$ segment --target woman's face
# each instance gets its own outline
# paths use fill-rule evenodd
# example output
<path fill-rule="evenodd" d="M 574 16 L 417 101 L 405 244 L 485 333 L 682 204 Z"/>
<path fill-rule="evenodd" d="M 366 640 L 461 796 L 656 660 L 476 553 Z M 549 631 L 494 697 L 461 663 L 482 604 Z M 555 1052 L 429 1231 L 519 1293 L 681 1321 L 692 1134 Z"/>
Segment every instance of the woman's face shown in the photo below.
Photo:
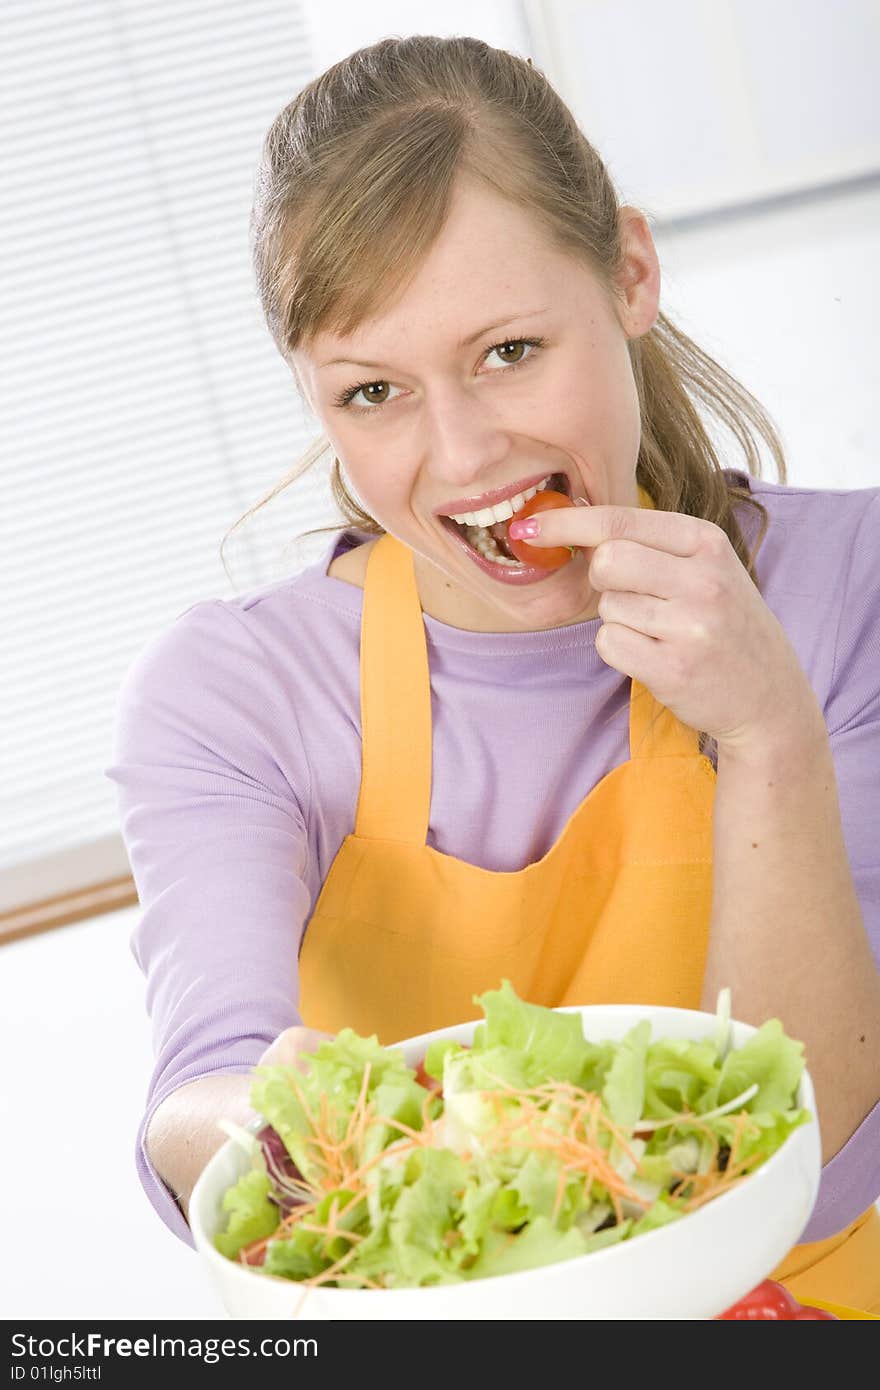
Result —
<path fill-rule="evenodd" d="M 298 379 L 361 503 L 382 527 L 413 550 L 417 583 L 423 611 L 454 626 L 479 631 L 535 630 L 571 624 L 597 616 L 597 596 L 588 582 L 590 551 L 578 550 L 571 562 L 528 583 L 510 583 L 511 566 L 483 566 L 449 517 L 486 508 L 485 494 L 517 495 L 556 472 L 566 474 L 570 495 L 597 504 L 638 505 L 635 471 L 641 437 L 638 403 L 626 342 L 648 331 L 657 316 L 660 269 L 647 222 L 634 208 L 621 211 L 627 260 L 619 283 L 624 297 L 616 313 L 590 270 L 551 245 L 542 229 L 524 212 L 482 185 L 460 182 L 447 223 L 403 295 L 388 310 L 347 337 L 321 332 L 292 355 Z"/>

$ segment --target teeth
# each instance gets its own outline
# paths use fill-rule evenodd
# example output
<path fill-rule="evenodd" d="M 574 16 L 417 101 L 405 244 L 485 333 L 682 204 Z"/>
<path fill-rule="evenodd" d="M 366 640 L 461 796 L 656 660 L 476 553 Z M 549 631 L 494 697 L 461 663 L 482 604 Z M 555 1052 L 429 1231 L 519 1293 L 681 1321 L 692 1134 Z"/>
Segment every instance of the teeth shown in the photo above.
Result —
<path fill-rule="evenodd" d="M 549 475 L 540 484 L 512 497 L 493 507 L 485 508 L 473 513 L 452 514 L 451 519 L 460 525 L 487 527 L 510 518 L 533 496 L 539 491 L 547 488 L 553 476 Z"/>
<path fill-rule="evenodd" d="M 497 564 L 509 567 L 519 567 L 519 562 L 503 555 L 489 532 L 484 529 L 467 526 L 466 535 L 470 545 L 485 558 Z"/>

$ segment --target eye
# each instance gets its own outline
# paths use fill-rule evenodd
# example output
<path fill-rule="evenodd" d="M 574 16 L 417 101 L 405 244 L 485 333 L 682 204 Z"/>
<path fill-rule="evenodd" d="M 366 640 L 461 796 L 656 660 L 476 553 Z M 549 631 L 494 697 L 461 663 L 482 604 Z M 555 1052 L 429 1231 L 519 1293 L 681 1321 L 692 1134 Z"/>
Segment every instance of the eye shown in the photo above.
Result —
<path fill-rule="evenodd" d="M 388 381 L 361 381 L 355 386 L 349 386 L 348 391 L 344 391 L 334 398 L 334 406 L 339 406 L 340 410 L 345 410 L 360 392 L 373 391 L 374 386 L 391 386 Z M 371 413 L 386 404 L 386 400 L 378 400 L 373 396 L 366 396 L 366 400 L 372 400 L 370 406 L 360 406 L 356 408 L 362 413 Z"/>
<path fill-rule="evenodd" d="M 388 393 L 396 388 L 386 381 L 379 380 L 361 382 L 348 388 L 335 397 L 332 403 L 337 407 L 343 409 L 350 407 L 360 393 L 369 404 L 356 406 L 359 413 L 373 413 L 393 399 Z M 540 350 L 546 341 L 542 338 L 510 338 L 489 347 L 483 355 L 484 362 L 494 353 L 504 353 L 511 349 L 515 352 L 527 348 L 530 352 L 525 356 L 521 355 L 512 361 L 502 360 L 501 367 L 507 370 L 511 370 L 526 363 L 534 354 L 534 350 Z"/>
<path fill-rule="evenodd" d="M 485 354 L 486 359 L 494 353 L 504 354 L 510 350 L 518 351 L 526 348 L 530 350 L 527 355 L 523 355 L 521 351 L 519 356 L 513 359 L 502 357 L 502 365 L 506 367 L 518 366 L 522 364 L 534 355 L 534 350 L 543 346 L 544 340 L 539 338 L 515 338 L 508 339 L 489 348 Z"/>

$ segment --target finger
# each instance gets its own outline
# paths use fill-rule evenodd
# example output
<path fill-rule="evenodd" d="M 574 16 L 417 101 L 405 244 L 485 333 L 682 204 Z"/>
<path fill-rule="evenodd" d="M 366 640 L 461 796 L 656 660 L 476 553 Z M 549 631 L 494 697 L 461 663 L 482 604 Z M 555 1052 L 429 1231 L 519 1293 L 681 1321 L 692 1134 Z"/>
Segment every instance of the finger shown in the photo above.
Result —
<path fill-rule="evenodd" d="M 692 557 L 683 557 L 652 548 L 647 544 L 625 539 L 614 539 L 601 542 L 593 551 L 589 566 L 589 582 L 597 592 L 611 589 L 654 596 L 660 599 L 686 598 L 694 585 Z"/>
<path fill-rule="evenodd" d="M 332 1034 L 315 1030 L 302 1026 L 295 1026 L 284 1030 L 264 1052 L 259 1059 L 258 1065 L 276 1065 L 297 1066 L 301 1070 L 306 1069 L 302 1060 L 303 1055 L 314 1053 L 322 1041 L 332 1038 Z"/>
<path fill-rule="evenodd" d="M 607 589 L 601 593 L 598 604 L 598 614 L 605 625 L 620 625 L 649 637 L 663 641 L 669 640 L 674 636 L 673 605 L 669 600 L 639 593 L 620 592 L 614 589 Z"/>
<path fill-rule="evenodd" d="M 620 623 L 603 623 L 596 635 L 595 644 L 596 650 L 603 662 L 651 689 L 660 674 L 663 642 Z"/>
<path fill-rule="evenodd" d="M 510 524 L 509 533 L 513 539 L 522 539 L 535 547 L 573 545 L 585 548 L 595 548 L 604 541 L 614 539 L 629 539 L 681 557 L 695 554 L 705 544 L 710 533 L 720 530 L 712 523 L 676 512 L 659 511 L 648 508 L 596 505 L 550 509 L 518 521 L 514 519 Z"/>

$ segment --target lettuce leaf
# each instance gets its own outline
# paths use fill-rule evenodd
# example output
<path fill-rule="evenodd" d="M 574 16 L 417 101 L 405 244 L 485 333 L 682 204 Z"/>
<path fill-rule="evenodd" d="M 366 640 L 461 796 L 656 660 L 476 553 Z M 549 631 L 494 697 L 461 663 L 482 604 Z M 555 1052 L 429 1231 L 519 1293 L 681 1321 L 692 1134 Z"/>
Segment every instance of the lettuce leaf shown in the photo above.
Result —
<path fill-rule="evenodd" d="M 786 1111 L 793 1105 L 804 1067 L 804 1044 L 786 1036 L 778 1019 L 772 1019 L 765 1022 L 747 1042 L 726 1056 L 721 1069 L 718 1102 L 722 1104 L 734 1099 L 756 1082 L 760 1090 L 744 1107 L 753 1112 Z"/>
<path fill-rule="evenodd" d="M 230 1214 L 225 1230 L 214 1235 L 214 1244 L 218 1251 L 229 1258 L 235 1258 L 243 1247 L 269 1236 L 277 1227 L 280 1221 L 280 1212 L 278 1206 L 269 1200 L 270 1181 L 267 1172 L 253 1168 L 224 1193 L 220 1209 Z"/>
<path fill-rule="evenodd" d="M 516 1235 L 493 1230 L 489 1232 L 480 1255 L 468 1272 L 470 1278 L 500 1275 L 560 1262 L 586 1253 L 589 1241 L 596 1237 L 585 1238 L 575 1226 L 564 1232 L 559 1231 L 547 1217 L 539 1216 Z"/>
<path fill-rule="evenodd" d="M 721 1073 L 719 1054 L 713 1041 L 696 1042 L 682 1039 L 665 1039 L 652 1043 L 648 1048 L 645 1070 L 645 1093 L 644 1118 L 662 1118 L 680 1113 L 684 1110 L 710 1109 L 711 1105 L 701 1105 L 708 1088 L 717 1088 Z M 717 1091 L 711 1090 L 713 1105 Z"/>
<path fill-rule="evenodd" d="M 325 1105 L 333 1140 L 342 1141 L 360 1093 L 366 1064 L 370 1066 L 367 1096 L 380 1114 L 400 1120 L 411 1127 L 420 1128 L 425 1091 L 415 1079 L 415 1073 L 406 1064 L 401 1050 L 381 1047 L 375 1035 L 365 1039 L 346 1027 L 332 1039 L 322 1041 L 314 1054 L 302 1054 L 309 1067 L 308 1072 L 282 1065 L 256 1067 L 250 1097 L 251 1106 L 276 1130 L 297 1167 L 309 1183 L 320 1185 L 324 1165 L 320 1151 L 312 1139 L 312 1127 L 303 1105 L 318 1115 Z M 391 1126 L 372 1125 L 366 1141 L 366 1156 L 371 1156 L 399 1137 L 400 1131 Z"/>
<path fill-rule="evenodd" d="M 413 1182 L 402 1188 L 389 1221 L 389 1242 L 391 1259 L 389 1284 L 419 1285 L 458 1282 L 463 1276 L 457 1271 L 452 1242 L 446 1242 L 460 1209 L 460 1194 L 468 1185 L 468 1168 L 458 1155 L 447 1149 L 426 1148 L 416 1151 L 420 1172 Z"/>
<path fill-rule="evenodd" d="M 605 1048 L 585 1040 L 579 1013 L 564 1014 L 521 1000 L 515 993 L 509 980 L 504 979 L 500 989 L 474 997 L 474 1002 L 482 1007 L 486 1021 L 476 1026 L 472 1048 L 473 1053 L 487 1052 L 491 1049 L 508 1050 L 512 1055 L 508 1064 L 518 1068 L 522 1084 L 528 1086 L 539 1084 L 550 1078 L 580 1085 L 598 1060 L 606 1056 Z"/>
<path fill-rule="evenodd" d="M 771 1156 L 798 1126 L 813 1117 L 794 1106 L 804 1065 L 802 1044 L 786 1037 L 778 1020 L 768 1021 L 742 1048 L 730 1049 L 729 1000 L 721 992 L 715 1037 L 701 1041 L 663 1038 L 653 1041 L 647 1019 L 632 1027 L 620 1042 L 591 1043 L 584 1038 L 579 1013 L 561 1013 L 519 999 L 509 980 L 474 999 L 485 1015 L 468 1048 L 448 1039 L 429 1044 L 423 1067 L 444 1089 L 430 1101 L 401 1051 L 345 1029 L 304 1058 L 307 1070 L 281 1066 L 256 1068 L 250 1102 L 278 1134 L 291 1159 L 320 1200 L 308 1223 L 278 1232 L 280 1213 L 271 1198 L 272 1172 L 256 1166 L 224 1195 L 227 1229 L 214 1239 L 218 1249 L 232 1259 L 245 1244 L 268 1237 L 265 1271 L 298 1280 L 314 1278 L 346 1255 L 345 1266 L 333 1280 L 341 1287 L 409 1287 L 458 1282 L 555 1263 L 635 1237 L 688 1214 L 683 1200 L 672 1195 L 683 1173 L 713 1173 L 721 1181 L 716 1159 L 727 1149 L 753 1169 Z M 597 1175 L 607 1162 L 631 1189 L 617 1206 Z M 317 1116 L 330 1143 L 345 1143 L 344 1160 L 330 1166 L 314 1135 Z M 351 1125 L 368 1069 L 369 1125 Z M 534 1088 L 561 1082 L 560 1090 L 541 1099 Z M 573 1103 L 591 1137 L 573 1127 Z M 418 1137 L 427 1114 L 433 1135 Z M 568 1086 L 591 1094 L 574 1101 Z M 600 1097 L 605 1122 L 592 1110 Z M 603 1149 L 598 1161 L 589 1144 Z"/>
<path fill-rule="evenodd" d="M 643 1115 L 645 1088 L 645 1067 L 652 1026 L 645 1019 L 631 1029 L 620 1042 L 604 1083 L 602 1098 L 608 1113 L 615 1124 L 627 1131 L 634 1129 L 638 1120 Z"/>

